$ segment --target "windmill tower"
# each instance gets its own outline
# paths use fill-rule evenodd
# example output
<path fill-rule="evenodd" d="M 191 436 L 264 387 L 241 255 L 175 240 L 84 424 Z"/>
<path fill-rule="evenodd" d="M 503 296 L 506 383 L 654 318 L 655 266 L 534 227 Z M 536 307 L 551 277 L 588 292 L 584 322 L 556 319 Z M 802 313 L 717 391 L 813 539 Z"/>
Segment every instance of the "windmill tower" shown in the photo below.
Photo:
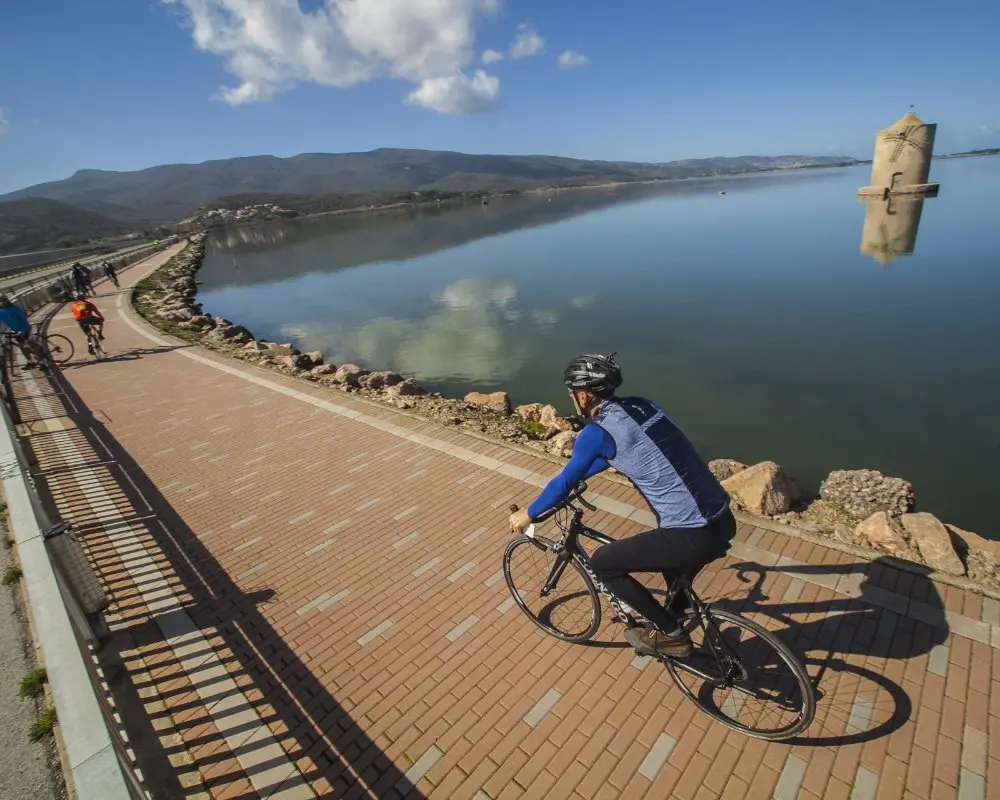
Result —
<path fill-rule="evenodd" d="M 928 183 L 937 124 L 923 122 L 911 110 L 890 127 L 877 132 L 870 185 L 859 190 L 860 195 L 886 197 L 897 194 L 912 194 L 931 195 L 937 192 L 938 184 Z"/>

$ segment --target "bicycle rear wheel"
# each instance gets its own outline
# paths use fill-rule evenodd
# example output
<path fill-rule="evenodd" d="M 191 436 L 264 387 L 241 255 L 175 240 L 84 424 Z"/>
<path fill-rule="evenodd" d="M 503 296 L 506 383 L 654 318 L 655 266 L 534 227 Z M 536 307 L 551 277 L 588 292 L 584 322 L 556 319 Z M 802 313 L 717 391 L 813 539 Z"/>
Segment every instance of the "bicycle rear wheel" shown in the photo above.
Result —
<path fill-rule="evenodd" d="M 75 351 L 72 342 L 66 337 L 60 334 L 51 334 L 46 336 L 43 340 L 46 352 L 49 358 L 57 364 L 61 364 L 65 363 L 71 359 Z"/>
<path fill-rule="evenodd" d="M 768 740 L 783 740 L 797 736 L 809 727 L 815 714 L 815 693 L 807 673 L 794 653 L 772 633 L 759 624 L 739 615 L 719 609 L 709 609 L 709 625 L 704 625 L 694 612 L 688 613 L 680 623 L 691 634 L 695 644 L 695 656 L 684 662 L 665 659 L 666 666 L 676 684 L 701 710 L 723 725 L 752 737 Z"/>
<path fill-rule="evenodd" d="M 599 595 L 592 581 L 575 558 L 564 550 L 556 551 L 554 543 L 538 537 L 519 536 L 510 542 L 504 551 L 503 568 L 505 580 L 514 600 L 531 621 L 547 633 L 564 641 L 577 643 L 587 641 L 597 633 L 601 623 Z"/>

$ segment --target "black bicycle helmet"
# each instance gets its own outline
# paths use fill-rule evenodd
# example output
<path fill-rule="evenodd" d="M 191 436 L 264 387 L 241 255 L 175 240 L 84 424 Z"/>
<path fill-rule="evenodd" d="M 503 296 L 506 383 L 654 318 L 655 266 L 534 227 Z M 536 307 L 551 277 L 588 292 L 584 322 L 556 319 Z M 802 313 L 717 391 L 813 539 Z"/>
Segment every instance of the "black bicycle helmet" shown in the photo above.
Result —
<path fill-rule="evenodd" d="M 599 397 L 606 397 L 612 395 L 616 389 L 622 385 L 623 381 L 621 369 L 615 362 L 616 352 L 608 356 L 597 354 L 585 354 L 575 359 L 568 364 L 564 372 L 564 383 L 569 389 L 589 392 Z"/>

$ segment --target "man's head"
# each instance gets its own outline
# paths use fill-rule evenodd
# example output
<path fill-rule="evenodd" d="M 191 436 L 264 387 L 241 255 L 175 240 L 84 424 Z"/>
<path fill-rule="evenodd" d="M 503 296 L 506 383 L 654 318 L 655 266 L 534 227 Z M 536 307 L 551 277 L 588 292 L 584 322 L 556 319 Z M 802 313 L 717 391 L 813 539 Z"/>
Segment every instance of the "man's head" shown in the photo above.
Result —
<path fill-rule="evenodd" d="M 0 294 L 0 307 L 6 307 L 11 305 L 11 302 L 9 298 L 6 294 Z"/>
<path fill-rule="evenodd" d="M 75 297 L 76 302 L 77 301 L 86 301 L 87 297 L 84 293 L 77 293 Z"/>
<path fill-rule="evenodd" d="M 564 383 L 570 392 L 577 413 L 590 418 L 598 406 L 605 400 L 613 396 L 616 390 L 623 382 L 621 370 L 615 362 L 616 352 L 608 356 L 596 354 L 585 354 L 571 361 L 564 370 Z"/>

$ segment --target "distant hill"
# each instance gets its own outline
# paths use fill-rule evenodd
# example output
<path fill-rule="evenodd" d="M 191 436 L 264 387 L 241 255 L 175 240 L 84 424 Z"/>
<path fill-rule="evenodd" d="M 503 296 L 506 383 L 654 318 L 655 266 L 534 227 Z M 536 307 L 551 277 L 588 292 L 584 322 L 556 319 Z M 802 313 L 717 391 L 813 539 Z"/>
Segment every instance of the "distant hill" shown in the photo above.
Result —
<path fill-rule="evenodd" d="M 60 201 L 43 198 L 27 198 L 8 202 L 0 202 L 0 254 L 26 252 L 49 247 L 70 247 L 109 237 L 118 237 L 132 232 L 137 227 L 134 223 L 114 219 L 94 211 L 78 208 Z"/>
<path fill-rule="evenodd" d="M 237 195 L 342 195 L 435 190 L 443 192 L 488 191 L 629 181 L 690 178 L 757 171 L 852 164 L 855 160 L 828 156 L 751 156 L 685 160 L 659 164 L 584 160 L 545 156 L 475 155 L 444 151 L 381 149 L 363 153 L 330 154 L 314 153 L 285 158 L 258 156 L 226 159 L 193 164 L 164 165 L 133 172 L 82 170 L 64 180 L 36 185 L 0 197 L 0 202 L 32 197 L 58 200 L 114 218 L 126 220 L 151 219 L 155 222 L 173 222 L 222 197 Z"/>

